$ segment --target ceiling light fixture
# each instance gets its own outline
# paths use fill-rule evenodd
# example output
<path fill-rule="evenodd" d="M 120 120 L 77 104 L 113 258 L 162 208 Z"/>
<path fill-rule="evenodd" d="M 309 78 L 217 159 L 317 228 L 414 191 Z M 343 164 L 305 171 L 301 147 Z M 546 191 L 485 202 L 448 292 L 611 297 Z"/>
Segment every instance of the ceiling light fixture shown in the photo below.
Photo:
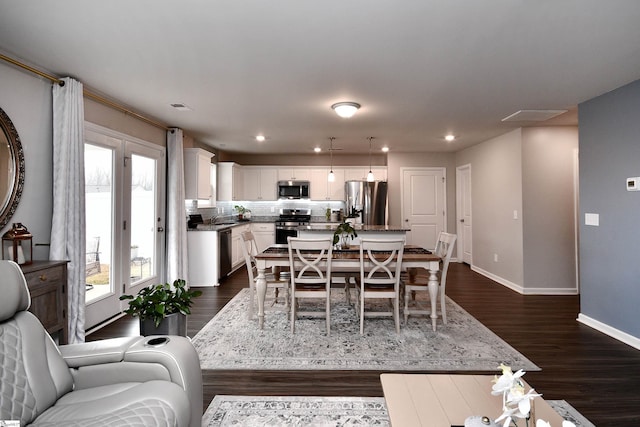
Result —
<path fill-rule="evenodd" d="M 318 153 L 321 152 L 321 147 L 318 146 L 314 148 L 314 152 Z"/>
<path fill-rule="evenodd" d="M 366 180 L 369 182 L 373 182 L 375 179 L 374 175 L 372 172 L 371 164 L 372 148 L 372 141 L 375 137 L 368 137 L 369 141 L 369 165 L 370 167 L 367 176 Z"/>
<path fill-rule="evenodd" d="M 445 139 L 447 142 L 451 142 L 455 140 L 456 139 L 455 135 L 451 134 L 447 134 L 445 137 Z"/>
<path fill-rule="evenodd" d="M 387 146 L 383 146 L 381 149 L 381 151 L 386 153 L 387 152 L 389 151 L 389 147 Z"/>
<path fill-rule="evenodd" d="M 355 113 L 361 106 L 360 104 L 353 102 L 340 102 L 332 105 L 331 107 L 340 117 L 344 118 L 348 118 L 352 117 Z"/>
<path fill-rule="evenodd" d="M 266 139 L 264 135 L 258 135 L 254 138 L 259 142 L 262 142 Z"/>
<path fill-rule="evenodd" d="M 332 166 L 333 166 L 332 158 L 333 152 L 333 148 L 332 144 L 335 137 L 330 137 L 330 150 L 329 148 L 330 154 L 331 163 L 330 167 L 330 171 L 328 175 L 328 180 L 329 182 L 333 182 L 335 181 L 335 177 Z"/>

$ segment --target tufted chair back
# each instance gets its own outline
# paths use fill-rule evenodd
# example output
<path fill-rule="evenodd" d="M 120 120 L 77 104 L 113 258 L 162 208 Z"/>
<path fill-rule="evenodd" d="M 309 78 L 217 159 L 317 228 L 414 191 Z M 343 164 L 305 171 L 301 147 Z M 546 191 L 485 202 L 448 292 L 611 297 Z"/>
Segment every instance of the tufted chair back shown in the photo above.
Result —
<path fill-rule="evenodd" d="M 27 311 L 30 305 L 30 298 L 28 288 L 20 267 L 12 261 L 0 261 L 0 287 L 2 294 L 0 300 L 0 420 L 20 420 L 22 426 L 28 424 L 65 394 L 73 389 L 73 379 L 57 347 L 36 317 Z"/>

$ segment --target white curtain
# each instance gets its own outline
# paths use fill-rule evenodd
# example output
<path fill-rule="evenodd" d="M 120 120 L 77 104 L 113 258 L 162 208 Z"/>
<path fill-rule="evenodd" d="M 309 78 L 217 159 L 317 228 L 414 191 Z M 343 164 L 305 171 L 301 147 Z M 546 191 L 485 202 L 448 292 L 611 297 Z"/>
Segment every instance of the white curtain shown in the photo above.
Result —
<path fill-rule="evenodd" d="M 50 253 L 50 260 L 68 260 L 68 307 L 69 343 L 84 342 L 85 338 L 84 324 L 85 320 L 85 233 L 84 131 L 83 87 L 81 83 L 70 78 L 64 78 L 64 87 L 54 83 L 53 90 L 53 208 Z"/>
<path fill-rule="evenodd" d="M 167 220 L 166 240 L 167 262 L 167 280 L 170 284 L 177 279 L 183 279 L 188 283 L 187 241 L 185 199 L 183 148 L 183 133 L 181 129 L 174 128 L 167 131 Z"/>

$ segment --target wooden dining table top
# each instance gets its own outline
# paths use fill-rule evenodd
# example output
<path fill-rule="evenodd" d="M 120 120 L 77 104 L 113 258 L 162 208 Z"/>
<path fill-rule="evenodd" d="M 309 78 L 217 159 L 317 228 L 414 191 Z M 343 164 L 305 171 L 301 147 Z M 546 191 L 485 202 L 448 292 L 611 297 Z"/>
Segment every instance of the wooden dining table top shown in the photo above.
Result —
<path fill-rule="evenodd" d="M 440 261 L 442 258 L 423 248 L 413 245 L 406 245 L 403 254 L 403 262 L 418 261 Z M 255 256 L 256 259 L 267 260 L 273 260 L 288 259 L 288 245 L 284 244 L 277 244 L 271 246 Z M 332 252 L 332 260 L 359 260 L 359 246 L 353 245 L 348 249 L 342 249 L 338 250 L 334 249 Z"/>

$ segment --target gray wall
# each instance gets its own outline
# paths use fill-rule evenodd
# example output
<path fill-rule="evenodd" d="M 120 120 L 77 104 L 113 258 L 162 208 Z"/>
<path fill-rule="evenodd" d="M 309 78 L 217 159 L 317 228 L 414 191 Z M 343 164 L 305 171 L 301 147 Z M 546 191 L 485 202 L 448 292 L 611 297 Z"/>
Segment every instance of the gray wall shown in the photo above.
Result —
<path fill-rule="evenodd" d="M 524 280 L 525 292 L 536 290 L 544 292 L 553 288 L 566 293 L 572 292 L 577 293 L 576 278 L 576 245 L 575 234 L 576 224 L 575 187 L 577 179 L 578 128 L 574 127 L 523 128 L 522 166 L 523 182 L 523 234 Z"/>
<path fill-rule="evenodd" d="M 496 278 L 500 278 L 518 287 L 523 287 L 523 243 L 522 210 L 522 131 L 519 129 L 456 153 L 456 162 L 458 166 L 471 164 L 473 243 L 472 247 L 474 267 Z M 519 213 L 517 221 L 512 218 L 514 209 Z M 494 261 L 494 254 L 498 255 L 498 262 Z"/>
<path fill-rule="evenodd" d="M 640 302 L 640 192 L 627 192 L 625 186 L 627 177 L 640 176 L 640 80 L 583 103 L 579 105 L 580 136 L 580 260 L 581 294 L 581 314 L 640 338 L 640 323 L 638 319 L 638 309 Z M 599 226 L 585 226 L 584 213 L 599 213 Z"/>
<path fill-rule="evenodd" d="M 8 65 L 4 61 L 0 61 L 0 106 L 8 115 L 16 128 L 23 147 L 25 159 L 25 179 L 22 197 L 15 213 L 5 228 L 0 230 L 0 234 L 4 234 L 14 221 L 23 223 L 33 235 L 34 259 L 48 259 L 51 225 L 52 195 L 52 93 L 50 81 L 39 78 Z"/>

